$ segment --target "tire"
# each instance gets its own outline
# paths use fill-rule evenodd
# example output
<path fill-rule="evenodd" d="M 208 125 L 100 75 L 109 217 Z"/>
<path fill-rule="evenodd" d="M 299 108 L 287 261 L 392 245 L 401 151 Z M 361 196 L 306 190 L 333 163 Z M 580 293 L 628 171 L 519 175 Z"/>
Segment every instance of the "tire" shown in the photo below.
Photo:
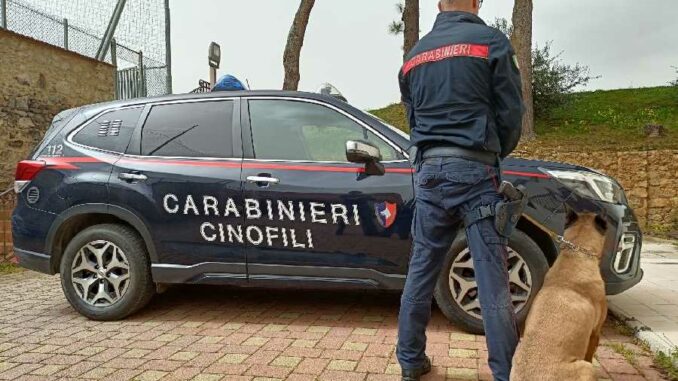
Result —
<path fill-rule="evenodd" d="M 148 304 L 155 292 L 155 289 L 150 270 L 150 261 L 144 244 L 137 232 L 126 226 L 114 224 L 102 224 L 89 227 L 76 235 L 67 246 L 60 264 L 60 269 L 62 288 L 67 299 L 76 311 L 92 320 L 109 321 L 122 319 L 134 313 Z M 103 270 L 98 264 L 103 264 Z"/>
<path fill-rule="evenodd" d="M 474 304 L 473 299 L 477 300 L 477 288 L 469 287 L 465 297 L 462 302 L 468 310 L 464 309 L 453 297 L 451 284 L 458 290 L 462 290 L 460 280 L 471 280 L 471 283 L 464 283 L 464 285 L 475 285 L 474 273 L 472 267 L 465 266 L 470 258 L 467 248 L 466 236 L 461 236 L 453 244 L 445 259 L 434 293 L 435 300 L 443 313 L 451 322 L 468 332 L 475 334 L 483 334 L 484 330 L 479 305 Z M 545 255 L 536 243 L 527 235 L 520 231 L 516 231 L 509 241 L 509 268 L 514 270 L 511 285 L 512 294 L 516 308 L 517 326 L 522 327 L 537 292 L 543 284 L 544 278 L 549 268 Z M 524 286 L 529 286 L 529 292 L 525 291 L 514 279 L 521 281 Z M 455 265 L 455 279 L 451 275 L 451 268 Z M 461 292 L 457 291 L 457 296 Z"/>

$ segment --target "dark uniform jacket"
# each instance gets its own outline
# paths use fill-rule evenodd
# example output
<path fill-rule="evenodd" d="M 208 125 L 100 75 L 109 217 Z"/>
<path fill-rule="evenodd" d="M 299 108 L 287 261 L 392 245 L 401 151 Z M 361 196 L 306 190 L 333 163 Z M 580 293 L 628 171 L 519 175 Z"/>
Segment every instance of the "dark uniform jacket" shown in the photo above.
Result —
<path fill-rule="evenodd" d="M 502 158 L 508 156 L 515 148 L 520 138 L 523 109 L 520 74 L 514 51 L 507 37 L 497 29 L 487 26 L 478 16 L 465 12 L 442 12 L 438 16 L 432 31 L 420 40 L 408 55 L 399 75 L 402 100 L 406 107 L 411 130 L 411 141 L 421 149 L 437 146 L 448 145 L 496 153 Z"/>

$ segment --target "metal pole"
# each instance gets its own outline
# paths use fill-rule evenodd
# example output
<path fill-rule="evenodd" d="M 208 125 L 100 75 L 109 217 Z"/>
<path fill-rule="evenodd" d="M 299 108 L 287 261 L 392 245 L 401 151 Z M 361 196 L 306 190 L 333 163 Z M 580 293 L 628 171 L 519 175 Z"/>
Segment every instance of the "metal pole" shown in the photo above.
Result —
<path fill-rule="evenodd" d="M 216 83 L 217 69 L 212 67 L 210 67 L 209 77 L 210 79 L 210 87 L 213 89 Z"/>
<path fill-rule="evenodd" d="M 118 0 L 118 1 L 114 10 L 103 38 L 95 57 L 97 60 L 104 61 L 108 49 L 110 45 L 110 42 L 113 37 L 124 8 L 126 0 Z"/>
<path fill-rule="evenodd" d="M 1 7 L 0 14 L 0 27 L 7 29 L 7 4 L 6 0 L 0 0 L 0 9 Z"/>
<path fill-rule="evenodd" d="M 69 48 L 69 43 L 68 39 L 69 35 L 69 28 L 68 19 L 66 18 L 63 19 L 64 31 L 64 38 L 63 36 L 64 43 L 64 47 L 67 51 Z"/>
<path fill-rule="evenodd" d="M 170 13 L 169 0 L 165 0 L 165 30 L 166 58 L 166 92 L 171 95 L 172 91 L 172 75 L 171 52 L 171 38 L 170 17 Z"/>
<path fill-rule="evenodd" d="M 110 49 L 111 53 L 111 61 L 114 68 L 114 73 L 113 77 L 114 79 L 114 83 L 115 99 L 120 99 L 120 93 L 118 76 L 117 59 L 117 45 L 114 37 L 111 41 Z"/>
<path fill-rule="evenodd" d="M 142 97 L 147 97 L 145 80 L 144 66 L 143 55 L 142 51 L 139 51 L 139 84 L 140 96 Z"/>

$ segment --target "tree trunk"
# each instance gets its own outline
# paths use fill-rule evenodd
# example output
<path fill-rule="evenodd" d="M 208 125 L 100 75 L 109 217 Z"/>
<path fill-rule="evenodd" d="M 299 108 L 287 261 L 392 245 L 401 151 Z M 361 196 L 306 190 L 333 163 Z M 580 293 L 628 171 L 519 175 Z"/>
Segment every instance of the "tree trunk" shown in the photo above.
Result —
<path fill-rule="evenodd" d="M 514 47 L 521 72 L 523 97 L 526 109 L 523 119 L 522 130 L 522 138 L 525 140 L 535 139 L 534 122 L 533 87 L 532 74 L 532 24 L 533 4 L 533 0 L 515 0 L 512 19 L 513 26 L 512 43 Z"/>
<path fill-rule="evenodd" d="M 403 47 L 404 51 L 404 59 L 419 40 L 420 26 L 419 28 L 420 16 L 419 0 L 405 0 L 405 5 L 402 16 L 402 20 L 404 25 L 404 43 Z"/>
<path fill-rule="evenodd" d="M 283 86 L 283 90 L 298 90 L 298 85 L 300 80 L 299 65 L 301 50 L 304 42 L 305 34 L 311 11 L 316 0 L 301 0 L 299 8 L 296 14 L 288 36 L 286 47 L 284 52 L 283 63 L 285 75 Z"/>

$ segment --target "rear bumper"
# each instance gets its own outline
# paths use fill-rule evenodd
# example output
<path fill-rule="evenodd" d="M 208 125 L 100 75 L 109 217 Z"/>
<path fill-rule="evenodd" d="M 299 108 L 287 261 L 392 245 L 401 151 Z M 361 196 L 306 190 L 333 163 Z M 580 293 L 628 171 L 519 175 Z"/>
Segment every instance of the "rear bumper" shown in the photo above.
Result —
<path fill-rule="evenodd" d="M 24 193 L 18 194 L 17 205 L 13 211 L 11 221 L 13 242 L 16 252 L 40 254 L 50 256 L 43 253 L 50 252 L 45 246 L 45 239 L 49 231 L 50 227 L 56 218 L 55 214 L 31 207 L 26 202 Z M 17 253 L 17 258 L 21 255 Z"/>
<path fill-rule="evenodd" d="M 19 249 L 15 247 L 14 249 L 14 253 L 21 267 L 31 270 L 51 275 L 56 274 L 52 271 L 51 262 L 51 257 L 45 254 Z"/>

